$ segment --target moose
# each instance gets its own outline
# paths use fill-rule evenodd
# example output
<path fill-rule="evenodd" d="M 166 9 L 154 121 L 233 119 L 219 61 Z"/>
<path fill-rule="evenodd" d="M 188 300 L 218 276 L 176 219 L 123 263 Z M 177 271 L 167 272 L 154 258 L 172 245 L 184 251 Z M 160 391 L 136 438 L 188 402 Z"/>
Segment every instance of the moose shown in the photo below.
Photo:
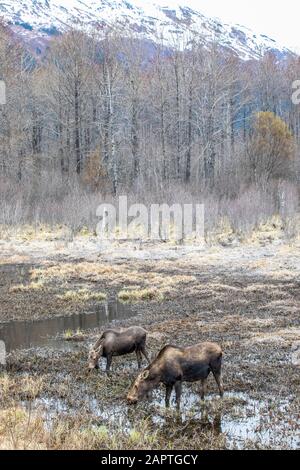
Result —
<path fill-rule="evenodd" d="M 137 326 L 133 326 L 128 328 L 110 329 L 104 331 L 89 353 L 88 364 L 88 369 L 99 369 L 99 361 L 100 357 L 106 358 L 106 372 L 110 371 L 113 356 L 121 356 L 135 352 L 137 359 L 138 367 L 140 370 L 142 363 L 142 356 L 144 356 L 149 364 L 150 360 L 146 348 L 147 330 Z"/>
<path fill-rule="evenodd" d="M 146 396 L 162 382 L 166 388 L 165 402 L 167 409 L 170 405 L 170 399 L 173 388 L 175 388 L 177 409 L 180 410 L 180 405 L 182 386 L 182 382 L 194 382 L 201 381 L 200 397 L 204 401 L 207 385 L 207 379 L 211 371 L 218 386 L 221 398 L 223 395 L 223 387 L 221 375 L 222 356 L 223 354 L 221 348 L 218 344 L 207 342 L 185 348 L 177 347 L 172 345 L 168 345 L 163 348 L 151 364 L 143 371 L 139 374 L 128 393 L 127 400 L 129 404 L 135 404 Z"/>

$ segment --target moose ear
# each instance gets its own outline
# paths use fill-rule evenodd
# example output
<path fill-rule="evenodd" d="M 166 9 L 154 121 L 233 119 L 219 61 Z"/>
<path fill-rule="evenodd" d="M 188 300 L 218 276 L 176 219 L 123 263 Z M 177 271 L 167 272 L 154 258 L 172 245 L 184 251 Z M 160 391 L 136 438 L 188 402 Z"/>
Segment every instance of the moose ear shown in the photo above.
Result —
<path fill-rule="evenodd" d="M 149 376 L 149 370 L 147 370 L 143 372 L 142 377 L 145 381 Z"/>

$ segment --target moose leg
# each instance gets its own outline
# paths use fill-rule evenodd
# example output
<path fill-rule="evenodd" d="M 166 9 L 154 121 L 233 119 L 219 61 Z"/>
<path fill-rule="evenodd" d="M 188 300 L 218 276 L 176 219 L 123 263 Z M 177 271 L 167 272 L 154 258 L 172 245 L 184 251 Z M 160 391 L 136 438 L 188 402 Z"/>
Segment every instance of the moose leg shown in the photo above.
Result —
<path fill-rule="evenodd" d="M 140 350 L 136 350 L 136 354 L 138 366 L 138 369 L 140 369 L 142 364 L 142 355 Z"/>
<path fill-rule="evenodd" d="M 207 390 L 207 378 L 205 379 L 201 379 L 200 396 L 202 401 L 203 400 L 205 399 L 205 395 Z"/>
<path fill-rule="evenodd" d="M 141 350 L 142 353 L 146 359 L 148 363 L 149 365 L 150 363 L 150 359 L 149 357 L 145 346 L 143 346 Z"/>
<path fill-rule="evenodd" d="M 182 390 L 182 383 L 181 381 L 177 381 L 175 384 L 176 401 L 176 405 L 178 412 L 180 409 L 181 394 Z"/>
<path fill-rule="evenodd" d="M 166 387 L 165 404 L 166 408 L 169 408 L 170 406 L 170 399 L 173 388 L 173 385 L 167 385 Z"/>
<path fill-rule="evenodd" d="M 106 365 L 106 372 L 108 373 L 110 370 L 111 365 L 112 361 L 112 355 L 107 355 L 106 362 L 107 360 Z"/>
<path fill-rule="evenodd" d="M 222 379 L 221 370 L 216 370 L 212 369 L 213 374 L 219 390 L 220 396 L 222 398 L 224 394 L 224 389 Z"/>

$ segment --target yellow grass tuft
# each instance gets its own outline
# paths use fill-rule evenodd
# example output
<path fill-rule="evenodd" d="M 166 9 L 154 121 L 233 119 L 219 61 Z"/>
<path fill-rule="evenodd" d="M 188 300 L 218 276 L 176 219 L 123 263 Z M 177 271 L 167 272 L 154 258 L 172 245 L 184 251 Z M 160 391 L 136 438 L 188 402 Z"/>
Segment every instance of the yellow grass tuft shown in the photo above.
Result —
<path fill-rule="evenodd" d="M 80 328 L 77 328 L 77 329 L 75 332 L 69 329 L 64 332 L 63 337 L 66 341 L 76 340 L 80 340 L 84 338 L 84 335 Z"/>
<path fill-rule="evenodd" d="M 137 301 L 158 300 L 163 300 L 163 294 L 157 289 L 137 289 L 139 290 L 131 289 L 124 289 L 118 293 L 118 299 L 124 302 Z"/>
<path fill-rule="evenodd" d="M 90 291 L 87 289 L 80 289 L 78 290 L 70 290 L 66 291 L 63 295 L 59 295 L 58 298 L 64 301 L 69 302 L 84 302 L 93 300 L 96 301 L 103 301 L 107 299 L 107 297 L 105 293 L 99 292 L 94 292 Z"/>
<path fill-rule="evenodd" d="M 24 292 L 35 291 L 44 289 L 45 285 L 44 286 L 44 281 L 40 280 L 32 282 L 29 284 L 21 284 L 10 287 L 9 292 L 11 293 Z"/>

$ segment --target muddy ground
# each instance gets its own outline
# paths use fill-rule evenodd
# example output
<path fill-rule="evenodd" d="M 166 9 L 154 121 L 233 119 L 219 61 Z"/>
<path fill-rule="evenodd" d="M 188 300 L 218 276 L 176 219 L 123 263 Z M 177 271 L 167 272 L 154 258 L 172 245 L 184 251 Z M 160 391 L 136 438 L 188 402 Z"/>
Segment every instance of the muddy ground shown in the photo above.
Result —
<path fill-rule="evenodd" d="M 114 359 L 112 375 L 106 376 L 103 370 L 87 373 L 87 351 L 101 330 L 76 331 L 75 337 L 61 333 L 61 340 L 74 340 L 72 350 L 64 351 L 45 347 L 14 351 L 7 358 L 7 372 L 0 375 L 0 448 L 37 448 L 60 449 L 65 448 L 120 449 L 258 449 L 299 449 L 300 387 L 300 245 L 277 244 L 210 248 L 120 246 L 98 250 L 90 244 L 85 253 L 83 244 L 66 248 L 55 245 L 23 244 L 11 246 L 3 242 L 1 246 L 0 273 L 0 321 L 38 319 L 93 311 L 106 301 L 114 301 L 122 291 L 128 293 L 128 318 L 113 321 L 113 325 L 125 326 L 139 323 L 149 331 L 149 348 L 153 357 L 167 342 L 183 346 L 205 341 L 217 341 L 224 350 L 224 370 L 225 399 L 219 399 L 214 381 L 210 379 L 206 404 L 201 404 L 197 385 L 184 384 L 181 415 L 177 414 L 174 407 L 166 412 L 163 403 L 163 389 L 158 390 L 151 401 L 140 404 L 136 407 L 128 407 L 125 401 L 126 392 L 137 373 L 135 356 Z"/>

